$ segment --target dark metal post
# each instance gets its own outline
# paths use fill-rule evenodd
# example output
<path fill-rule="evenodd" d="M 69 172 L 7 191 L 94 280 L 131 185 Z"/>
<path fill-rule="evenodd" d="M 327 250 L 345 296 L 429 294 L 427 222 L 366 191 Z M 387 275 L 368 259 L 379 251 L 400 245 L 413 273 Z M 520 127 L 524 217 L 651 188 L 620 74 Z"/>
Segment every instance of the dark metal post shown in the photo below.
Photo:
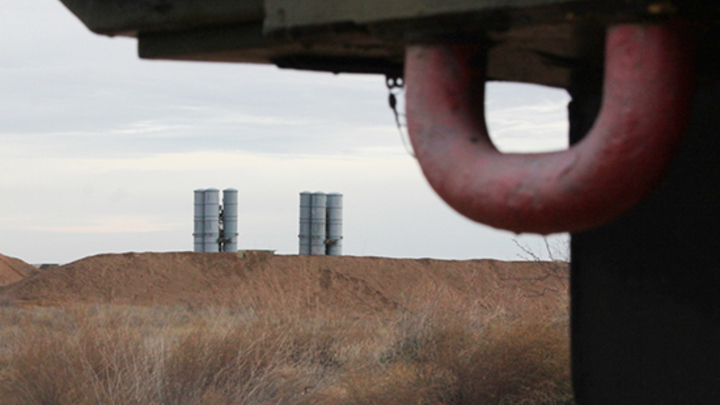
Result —
<path fill-rule="evenodd" d="M 693 114 L 681 154 L 667 177 L 650 197 L 625 216 L 598 229 L 572 234 L 572 341 L 574 382 L 578 403 L 582 405 L 653 404 L 720 404 L 720 158 L 720 77 L 715 59 L 718 52 L 709 45 L 718 41 L 705 38 L 699 54 L 699 85 L 694 98 Z M 582 86 L 573 92 L 573 101 L 570 107 L 571 137 L 577 140 L 586 132 L 598 110 L 600 94 Z M 628 175 L 632 176 L 633 167 L 628 167 Z"/>

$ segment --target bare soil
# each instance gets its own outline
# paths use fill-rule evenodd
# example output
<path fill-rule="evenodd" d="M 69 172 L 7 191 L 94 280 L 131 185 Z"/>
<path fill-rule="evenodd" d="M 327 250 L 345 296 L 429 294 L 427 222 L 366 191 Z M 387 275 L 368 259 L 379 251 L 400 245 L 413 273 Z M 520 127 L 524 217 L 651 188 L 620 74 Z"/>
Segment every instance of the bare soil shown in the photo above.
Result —
<path fill-rule="evenodd" d="M 3 280 L 10 284 L 0 288 L 0 294 L 11 298 L 20 305 L 38 306 L 84 304 L 148 305 L 177 305 L 194 306 L 240 304 L 245 305 L 259 305 L 260 301 L 275 300 L 275 306 L 286 301 L 289 308 L 297 305 L 342 308 L 371 312 L 402 309 L 414 301 L 431 305 L 434 294 L 447 294 L 463 302 L 469 299 L 486 301 L 489 307 L 495 300 L 515 296 L 521 299 L 532 294 L 535 305 L 556 306 L 557 294 L 542 294 L 547 289 L 563 288 L 562 280 L 542 279 L 547 272 L 542 263 L 487 260 L 454 261 L 427 259 L 396 259 L 369 257 L 350 257 L 275 255 L 263 252 L 246 252 L 244 256 L 230 253 L 207 254 L 187 252 L 172 253 L 145 253 L 105 254 L 86 258 L 27 276 L 28 269 L 18 260 L 1 257 Z"/>
<path fill-rule="evenodd" d="M 468 405 L 473 404 L 572 404 L 567 302 L 567 265 L 562 263 L 506 262 L 491 260 L 457 261 L 361 257 L 287 256 L 258 252 L 239 254 L 161 253 L 105 254 L 38 271 L 0 289 L 0 405 L 181 404 L 223 405 L 228 404 L 336 405 L 391 404 Z"/>
<path fill-rule="evenodd" d="M 29 276 L 37 271 L 35 267 L 19 259 L 0 254 L 0 286 L 11 284 L 19 281 Z"/>

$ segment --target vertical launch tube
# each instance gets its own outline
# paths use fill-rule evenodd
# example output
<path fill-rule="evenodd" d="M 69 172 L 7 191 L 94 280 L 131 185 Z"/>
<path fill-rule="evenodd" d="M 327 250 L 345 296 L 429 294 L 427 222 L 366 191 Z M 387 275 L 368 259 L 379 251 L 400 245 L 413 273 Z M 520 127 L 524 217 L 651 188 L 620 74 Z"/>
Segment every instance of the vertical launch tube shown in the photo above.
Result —
<path fill-rule="evenodd" d="M 205 190 L 204 197 L 204 239 L 203 241 L 205 253 L 215 253 L 219 252 L 219 190 L 212 188 Z"/>
<path fill-rule="evenodd" d="M 223 252 L 237 252 L 238 240 L 238 191 L 235 189 L 229 188 L 224 190 L 223 191 L 223 244 Z"/>
<path fill-rule="evenodd" d="M 204 252 L 204 189 L 196 189 L 194 192 L 194 231 L 193 235 L 194 243 L 194 252 L 198 252 L 200 253 Z"/>
<path fill-rule="evenodd" d="M 326 255 L 326 194 L 321 192 L 317 192 L 312 194 L 311 219 L 311 238 L 310 255 Z"/>
<path fill-rule="evenodd" d="M 311 219 L 312 197 L 312 193 L 308 192 L 301 192 L 300 197 L 299 231 L 299 248 L 298 255 L 310 255 L 311 235 Z"/>
<path fill-rule="evenodd" d="M 326 203 L 327 217 L 327 239 L 326 254 L 330 256 L 342 256 L 342 227 L 343 195 L 339 193 L 331 193 L 327 195 Z"/>

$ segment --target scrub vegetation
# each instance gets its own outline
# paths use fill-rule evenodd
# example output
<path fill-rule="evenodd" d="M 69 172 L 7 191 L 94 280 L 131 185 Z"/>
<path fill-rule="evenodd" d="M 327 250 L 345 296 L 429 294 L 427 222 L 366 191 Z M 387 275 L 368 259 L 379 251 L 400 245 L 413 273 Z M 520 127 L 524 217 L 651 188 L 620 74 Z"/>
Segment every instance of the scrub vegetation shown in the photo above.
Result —
<path fill-rule="evenodd" d="M 240 300 L 225 305 L 193 303 L 174 305 L 98 304 L 87 303 L 37 306 L 12 301 L 0 308 L 0 405 L 231 405 L 279 404 L 367 405 L 400 404 L 454 405 L 485 404 L 572 404 L 569 361 L 567 303 L 565 293 L 542 297 L 518 293 L 470 298 L 438 283 L 410 288 L 399 285 L 385 287 L 404 291 L 403 297 L 382 311 L 354 310 L 349 306 L 305 302 L 287 290 L 283 295 L 255 284 L 256 298 L 252 302 Z M 310 285 L 293 285 L 299 291 L 310 289 Z"/>

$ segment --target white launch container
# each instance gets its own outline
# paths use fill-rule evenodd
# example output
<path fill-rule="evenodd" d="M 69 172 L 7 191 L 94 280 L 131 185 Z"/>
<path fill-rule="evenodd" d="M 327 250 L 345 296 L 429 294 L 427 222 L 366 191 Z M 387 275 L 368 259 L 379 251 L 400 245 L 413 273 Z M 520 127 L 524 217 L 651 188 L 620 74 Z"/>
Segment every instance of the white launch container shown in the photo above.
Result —
<path fill-rule="evenodd" d="M 194 230 L 193 234 L 194 244 L 194 252 L 204 252 L 204 189 L 194 190 Z"/>
<path fill-rule="evenodd" d="M 310 221 L 311 227 L 310 232 L 311 236 L 310 255 L 326 255 L 326 197 L 325 193 L 317 192 L 312 194 L 311 216 Z"/>
<path fill-rule="evenodd" d="M 343 205 L 343 195 L 339 193 L 329 193 L 326 198 L 327 239 L 326 244 L 326 254 L 330 256 L 342 256 L 342 235 L 343 223 L 342 219 Z"/>
<path fill-rule="evenodd" d="M 230 188 L 223 190 L 223 213 L 222 217 L 223 231 L 223 252 L 237 252 L 238 242 L 238 190 Z"/>
<path fill-rule="evenodd" d="M 311 237 L 311 218 L 312 196 L 312 192 L 302 192 L 300 195 L 299 236 L 299 255 L 310 255 Z"/>
<path fill-rule="evenodd" d="M 219 252 L 219 240 L 220 236 L 219 217 L 220 213 L 219 200 L 219 190 L 212 188 L 210 189 L 206 189 L 204 195 L 204 238 L 203 242 L 204 246 L 203 252 L 208 253 L 214 253 Z"/>

